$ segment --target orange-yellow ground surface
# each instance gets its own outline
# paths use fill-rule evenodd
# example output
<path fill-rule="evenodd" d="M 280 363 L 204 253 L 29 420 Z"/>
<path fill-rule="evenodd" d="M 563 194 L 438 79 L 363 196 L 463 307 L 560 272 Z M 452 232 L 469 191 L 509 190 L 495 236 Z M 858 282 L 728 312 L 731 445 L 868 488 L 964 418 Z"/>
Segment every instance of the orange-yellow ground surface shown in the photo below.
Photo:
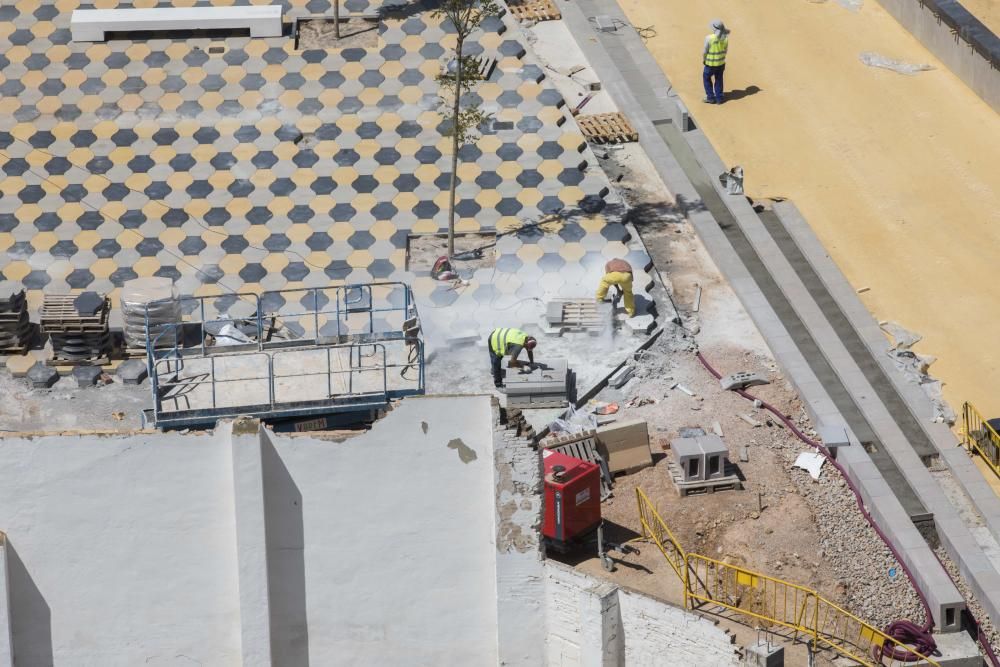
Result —
<path fill-rule="evenodd" d="M 925 336 L 917 350 L 939 357 L 930 370 L 944 381 L 946 397 L 957 410 L 968 399 L 990 416 L 1000 416 L 1000 118 L 873 1 L 854 14 L 833 1 L 820 4 L 799 0 L 759 0 L 751 3 L 728 0 L 620 0 L 633 25 L 654 26 L 657 34 L 646 43 L 727 164 L 744 166 L 748 194 L 758 197 L 779 195 L 792 198 L 855 287 L 870 287 L 861 297 L 879 320 L 893 320 Z M 703 105 L 700 52 L 710 19 L 721 17 L 731 29 L 725 88 L 737 98 L 721 106 Z M 937 69 L 911 76 L 864 66 L 857 57 L 863 51 L 875 51 L 900 61 L 931 64 Z M 761 90 L 748 96 L 741 92 L 754 86 Z"/>
<path fill-rule="evenodd" d="M 801 0 L 620 0 L 633 25 L 656 28 L 647 45 L 726 163 L 745 167 L 747 193 L 754 197 L 783 196 L 793 199 L 855 288 L 870 287 L 861 297 L 878 320 L 893 320 L 925 336 L 916 349 L 939 358 L 930 370 L 945 382 L 945 396 L 957 410 L 968 399 L 989 416 L 1000 416 L 1000 118 L 872 0 L 855 14 L 832 1 L 819 4 Z M 731 29 L 725 88 L 737 98 L 719 107 L 703 104 L 700 53 L 710 20 L 721 17 Z M 911 76 L 865 66 L 858 59 L 862 51 L 874 51 L 902 61 L 931 64 L 937 69 Z M 743 91 L 755 85 L 761 91 L 747 95 Z"/>
<path fill-rule="evenodd" d="M 962 0 L 962 5 L 974 15 L 996 34 L 1000 34 L 1000 1 L 996 0 Z"/>

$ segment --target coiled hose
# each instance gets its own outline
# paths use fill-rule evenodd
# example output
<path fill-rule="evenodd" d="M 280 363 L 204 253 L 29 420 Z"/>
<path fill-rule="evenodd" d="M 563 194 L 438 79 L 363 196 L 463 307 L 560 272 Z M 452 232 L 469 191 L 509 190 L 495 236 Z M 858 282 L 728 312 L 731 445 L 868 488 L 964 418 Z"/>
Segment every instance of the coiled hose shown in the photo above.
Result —
<path fill-rule="evenodd" d="M 844 469 L 830 454 L 829 450 L 819 442 L 810 438 L 800 431 L 792 421 L 773 406 L 742 389 L 738 389 L 734 392 L 748 400 L 759 401 L 762 406 L 783 422 L 796 437 L 822 454 L 830 464 L 836 468 L 854 495 L 860 512 L 893 555 L 908 578 L 924 609 L 926 621 L 923 627 L 908 620 L 897 620 L 890 623 L 883 631 L 898 642 L 912 646 L 913 651 L 895 645 L 889 646 L 882 645 L 873 647 L 873 658 L 880 662 L 882 656 L 887 656 L 894 660 L 905 662 L 914 662 L 921 659 L 914 651 L 925 656 L 931 655 L 936 649 L 936 643 L 931 633 L 933 626 L 933 619 L 927 599 L 918 586 L 912 573 L 888 538 L 875 522 L 865 507 L 859 491 Z M 696 352 L 697 358 L 709 373 L 718 380 L 722 377 L 711 365 L 701 352 Z M 997 665 L 987 641 L 983 646 Z"/>

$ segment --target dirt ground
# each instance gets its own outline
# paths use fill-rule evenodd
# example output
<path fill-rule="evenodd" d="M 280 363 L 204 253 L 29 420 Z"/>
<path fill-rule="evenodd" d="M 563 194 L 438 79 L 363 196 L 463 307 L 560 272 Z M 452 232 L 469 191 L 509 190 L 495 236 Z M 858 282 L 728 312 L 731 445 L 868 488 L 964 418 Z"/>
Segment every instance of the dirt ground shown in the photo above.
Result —
<path fill-rule="evenodd" d="M 639 525 L 635 489 L 642 487 L 685 549 L 810 587 L 879 626 L 902 616 L 922 621 L 922 612 L 906 579 L 888 575 L 896 563 L 860 514 L 848 489 L 833 468 L 826 464 L 819 482 L 792 465 L 797 455 L 810 449 L 767 413 L 737 395 L 723 390 L 693 354 L 699 349 L 721 373 L 756 370 L 772 380 L 772 384 L 752 390 L 758 397 L 780 407 L 806 431 L 810 426 L 792 388 L 781 377 L 768 348 L 690 226 L 681 217 L 642 151 L 635 144 L 598 152 L 603 167 L 631 207 L 631 217 L 683 316 L 684 331 L 664 334 L 651 349 L 638 357 L 636 377 L 619 390 L 606 389 L 594 400 L 619 403 L 618 421 L 646 419 L 654 455 L 654 466 L 616 479 L 613 497 L 602 505 L 610 540 L 622 542 L 638 537 Z M 743 489 L 679 498 L 668 475 L 669 443 L 683 427 L 721 432 L 745 485 Z M 567 560 L 586 572 L 607 577 L 624 586 L 681 604 L 683 589 L 654 544 L 638 543 L 639 553 L 614 555 L 618 562 L 615 573 L 603 573 L 598 560 L 588 555 L 571 557 Z M 755 641 L 748 629 L 729 622 L 742 644 Z M 788 664 L 805 664 L 805 654 L 790 653 Z M 693 397 L 670 385 L 676 382 L 695 393 Z M 740 462 L 740 452 L 745 446 L 748 460 Z M 761 425 L 751 426 L 741 415 Z"/>
<path fill-rule="evenodd" d="M 316 18 L 299 20 L 298 45 L 298 50 L 315 49 L 372 48 L 378 45 L 378 23 L 358 18 L 340 19 L 340 31 L 341 35 L 339 39 L 335 36 L 335 24 L 332 18 Z"/>
<path fill-rule="evenodd" d="M 860 296 L 878 320 L 892 320 L 925 336 L 916 351 L 939 357 L 930 371 L 945 382 L 944 395 L 955 409 L 968 399 L 990 415 L 1000 414 L 1000 394 L 995 390 L 1000 361 L 1000 348 L 993 343 L 1000 322 L 993 285 L 1000 256 L 1000 173 L 995 164 L 1000 151 L 1000 117 L 872 0 L 855 13 L 836 2 L 745 3 L 716 0 L 695 3 L 678 0 L 622 0 L 622 5 L 634 25 L 655 26 L 656 36 L 645 42 L 726 163 L 745 167 L 747 193 L 756 199 L 778 195 L 792 198 L 854 286 L 871 288 Z M 720 16 L 732 30 L 725 82 L 732 99 L 721 106 L 704 105 L 699 57 L 710 20 Z M 865 66 L 858 56 L 867 50 L 910 63 L 929 63 L 936 69 L 911 76 Z"/>

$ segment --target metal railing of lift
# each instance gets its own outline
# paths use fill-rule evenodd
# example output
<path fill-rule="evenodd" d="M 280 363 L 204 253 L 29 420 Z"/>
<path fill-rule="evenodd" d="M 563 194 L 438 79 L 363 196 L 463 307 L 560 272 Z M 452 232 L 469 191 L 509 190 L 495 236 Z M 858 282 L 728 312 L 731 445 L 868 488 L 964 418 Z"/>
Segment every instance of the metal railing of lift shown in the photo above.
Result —
<path fill-rule="evenodd" d="M 962 409 L 963 419 L 962 437 L 963 443 L 971 453 L 977 453 L 997 476 L 1000 476 L 1000 435 L 971 403 L 965 402 Z"/>

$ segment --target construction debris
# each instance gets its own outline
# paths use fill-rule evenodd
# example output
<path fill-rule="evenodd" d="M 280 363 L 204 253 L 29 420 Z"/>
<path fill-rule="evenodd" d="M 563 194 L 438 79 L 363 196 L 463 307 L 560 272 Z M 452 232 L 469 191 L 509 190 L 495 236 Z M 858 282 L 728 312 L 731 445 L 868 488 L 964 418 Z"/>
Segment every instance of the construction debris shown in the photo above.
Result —
<path fill-rule="evenodd" d="M 769 380 L 761 374 L 756 372 L 737 372 L 723 377 L 719 380 L 721 387 L 725 390 L 745 389 L 754 386 L 760 386 L 770 384 Z"/>
<path fill-rule="evenodd" d="M 616 143 L 622 143 L 638 141 L 639 136 L 637 131 L 623 114 L 619 112 L 611 113 L 584 115 L 576 118 L 578 126 L 586 139 L 590 142 L 599 144 Z"/>
<path fill-rule="evenodd" d="M 755 428 L 761 427 L 764 425 L 758 421 L 747 415 L 740 414 L 739 418 L 748 424 Z"/>
<path fill-rule="evenodd" d="M 619 389 L 627 383 L 634 377 L 636 369 L 634 365 L 627 364 L 610 376 L 607 383 L 614 388 Z"/>
<path fill-rule="evenodd" d="M 794 466 L 808 471 L 814 480 L 819 480 L 823 465 L 827 459 L 822 454 L 811 452 L 804 452 L 799 454 L 794 463 Z"/>

